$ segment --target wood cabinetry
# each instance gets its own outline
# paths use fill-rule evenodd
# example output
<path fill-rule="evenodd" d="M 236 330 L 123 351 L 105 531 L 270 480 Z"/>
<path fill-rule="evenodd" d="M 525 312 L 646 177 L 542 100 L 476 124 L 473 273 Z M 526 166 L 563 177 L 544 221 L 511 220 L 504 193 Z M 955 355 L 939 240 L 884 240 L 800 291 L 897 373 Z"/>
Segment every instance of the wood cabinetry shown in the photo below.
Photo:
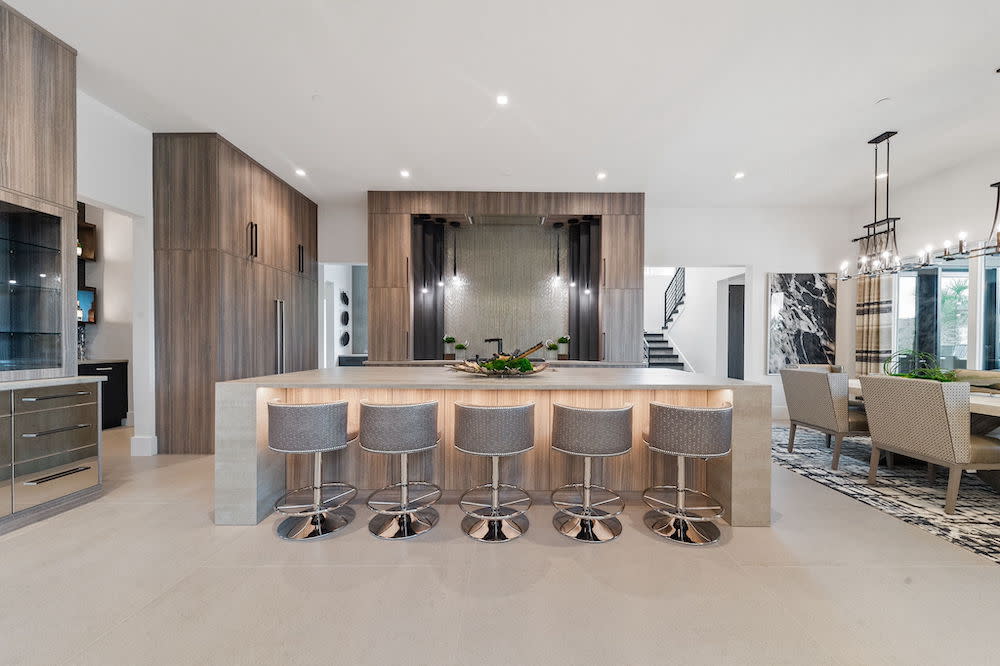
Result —
<path fill-rule="evenodd" d="M 601 294 L 600 315 L 602 332 L 601 341 L 601 361 L 634 362 L 642 359 L 642 342 L 643 338 L 642 321 L 643 289 L 603 289 Z"/>
<path fill-rule="evenodd" d="M 411 358 L 410 330 L 411 324 L 410 289 L 403 287 L 369 287 L 369 322 L 378 322 L 377 326 L 369 325 L 369 338 L 368 342 L 369 358 L 377 360 L 397 360 Z"/>
<path fill-rule="evenodd" d="M 601 216 L 601 227 L 602 287 L 613 289 L 643 289 L 644 250 L 644 227 L 642 215 L 621 215 L 613 214 Z"/>
<path fill-rule="evenodd" d="M 161 453 L 212 453 L 214 438 L 214 392 L 215 382 L 277 373 L 283 365 L 286 372 L 317 368 L 316 205 L 216 134 L 158 134 L 154 136 L 155 275 L 157 336 L 157 431 Z"/>
<path fill-rule="evenodd" d="M 68 208 L 75 208 L 76 196 L 76 52 L 4 4 L 0 3 L 0 188 L 16 192 Z"/>

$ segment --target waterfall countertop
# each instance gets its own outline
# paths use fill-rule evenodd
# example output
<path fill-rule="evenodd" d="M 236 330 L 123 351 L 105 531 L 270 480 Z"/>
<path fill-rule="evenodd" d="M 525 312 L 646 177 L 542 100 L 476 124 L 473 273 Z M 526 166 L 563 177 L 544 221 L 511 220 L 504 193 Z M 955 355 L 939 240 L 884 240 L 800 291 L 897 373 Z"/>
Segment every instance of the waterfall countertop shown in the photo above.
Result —
<path fill-rule="evenodd" d="M 420 366 L 390 366 L 338 367 L 236 380 L 218 384 L 247 384 L 269 388 L 366 388 L 448 390 L 700 390 L 735 389 L 765 386 L 750 382 L 662 368 L 634 367 L 567 367 L 551 366 L 541 373 L 520 377 L 489 377 L 460 372 L 438 365 Z"/>

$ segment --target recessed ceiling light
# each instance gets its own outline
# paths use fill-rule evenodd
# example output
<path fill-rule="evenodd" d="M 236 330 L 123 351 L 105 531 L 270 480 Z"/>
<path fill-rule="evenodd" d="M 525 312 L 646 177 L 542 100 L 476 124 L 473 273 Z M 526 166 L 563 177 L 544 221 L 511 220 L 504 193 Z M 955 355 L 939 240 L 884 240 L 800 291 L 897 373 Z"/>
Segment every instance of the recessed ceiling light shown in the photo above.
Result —
<path fill-rule="evenodd" d="M 607 173 L 604 171 L 598 171 L 596 175 L 597 179 L 599 180 L 603 180 L 607 178 Z"/>
<path fill-rule="evenodd" d="M 403 178 L 408 178 L 410 177 L 410 173 L 407 169 L 404 169 L 400 170 L 400 176 Z"/>
<path fill-rule="evenodd" d="M 306 172 L 304 169 L 298 168 L 295 170 L 295 174 L 300 177 L 304 177 L 306 176 Z"/>
<path fill-rule="evenodd" d="M 509 100 L 508 96 L 505 94 L 499 94 L 496 98 L 496 103 L 501 106 L 504 106 L 508 104 Z"/>
<path fill-rule="evenodd" d="M 737 180 L 741 180 L 745 178 L 745 173 L 743 172 L 736 172 L 734 175 L 734 179 Z"/>
<path fill-rule="evenodd" d="M 880 180 L 885 179 L 889 176 L 887 172 L 881 172 L 877 174 L 876 179 Z"/>

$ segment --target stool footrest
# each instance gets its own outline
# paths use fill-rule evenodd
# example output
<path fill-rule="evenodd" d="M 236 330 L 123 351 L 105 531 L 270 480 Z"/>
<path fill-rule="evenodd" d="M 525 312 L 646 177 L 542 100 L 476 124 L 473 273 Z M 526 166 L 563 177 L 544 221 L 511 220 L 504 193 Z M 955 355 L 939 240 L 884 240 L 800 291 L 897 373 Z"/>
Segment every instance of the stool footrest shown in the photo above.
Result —
<path fill-rule="evenodd" d="M 336 510 L 348 504 L 357 495 L 357 489 L 350 484 L 338 482 L 321 483 L 321 500 L 319 504 L 315 503 L 311 494 L 314 490 L 314 486 L 308 486 L 289 491 L 282 495 L 274 504 L 274 510 L 284 515 L 296 517 L 305 517 L 325 514 Z M 289 503 L 289 498 L 296 494 L 310 492 L 309 497 L 305 498 L 301 502 Z M 324 493 L 328 490 L 332 491 L 328 494 Z"/>
<path fill-rule="evenodd" d="M 573 483 L 559 487 L 551 493 L 551 503 L 560 512 L 572 517 L 587 520 L 607 520 L 615 517 L 623 513 L 625 506 L 624 499 L 616 492 L 603 486 L 595 485 L 589 485 L 591 498 L 589 506 L 585 506 L 585 485 L 581 483 Z"/>
<path fill-rule="evenodd" d="M 525 514 L 532 505 L 531 497 L 526 491 L 514 485 L 498 483 L 499 493 L 499 504 L 494 508 L 492 501 L 493 484 L 483 484 L 467 490 L 459 499 L 459 506 L 468 516 L 480 519 L 491 519 L 494 512 L 496 520 L 513 518 Z"/>
<path fill-rule="evenodd" d="M 652 510 L 665 516 L 682 518 L 694 522 L 714 520 L 723 517 L 724 509 L 719 503 L 706 493 L 690 488 L 678 488 L 675 484 L 649 487 L 643 493 L 643 501 Z M 685 496 L 684 508 L 679 507 L 679 495 L 682 491 Z"/>
<path fill-rule="evenodd" d="M 371 493 L 366 502 L 369 509 L 378 514 L 383 515 L 395 516 L 413 513 L 427 509 L 440 500 L 442 492 L 438 486 L 428 482 L 412 481 L 405 483 L 398 483 L 388 485 Z M 404 504 L 402 500 L 402 491 L 404 486 L 411 495 Z"/>

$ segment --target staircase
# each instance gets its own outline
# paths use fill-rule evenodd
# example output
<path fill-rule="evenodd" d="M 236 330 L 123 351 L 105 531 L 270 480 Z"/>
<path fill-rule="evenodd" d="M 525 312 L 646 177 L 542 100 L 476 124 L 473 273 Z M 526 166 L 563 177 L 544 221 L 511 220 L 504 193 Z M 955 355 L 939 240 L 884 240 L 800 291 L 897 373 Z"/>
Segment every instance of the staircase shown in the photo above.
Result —
<path fill-rule="evenodd" d="M 685 370 L 685 365 L 673 348 L 671 344 L 665 337 L 663 333 L 644 333 L 644 342 L 646 350 L 647 365 L 650 367 L 665 368 L 680 370 Z"/>
<path fill-rule="evenodd" d="M 664 293 L 664 322 L 662 332 L 654 333 L 644 333 L 644 347 L 646 360 L 649 367 L 666 368 L 680 370 L 687 370 L 686 365 L 665 335 L 680 312 L 683 305 L 686 293 L 685 288 L 685 267 L 679 267 L 675 273 Z"/>

